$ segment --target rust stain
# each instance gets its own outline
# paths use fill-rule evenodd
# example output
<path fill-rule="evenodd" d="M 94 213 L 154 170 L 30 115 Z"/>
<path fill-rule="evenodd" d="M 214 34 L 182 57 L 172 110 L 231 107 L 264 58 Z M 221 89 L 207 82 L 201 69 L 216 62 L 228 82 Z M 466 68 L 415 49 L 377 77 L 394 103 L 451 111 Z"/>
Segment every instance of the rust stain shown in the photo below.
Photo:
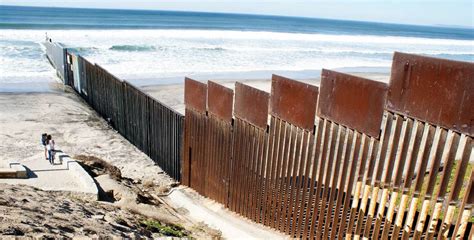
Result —
<path fill-rule="evenodd" d="M 199 112 L 204 113 L 206 112 L 207 98 L 207 85 L 198 81 L 189 78 L 185 78 L 185 89 L 184 100 L 186 107 L 187 108 L 191 108 Z"/>
<path fill-rule="evenodd" d="M 235 108 L 234 112 L 235 116 L 248 122 L 260 128 L 266 128 L 268 119 L 269 97 L 269 93 L 262 91 L 239 82 L 237 82 L 235 86 Z"/>
<path fill-rule="evenodd" d="M 208 90 L 207 94 L 208 104 L 209 113 L 210 113 L 225 121 L 230 122 L 232 121 L 233 95 L 234 96 L 233 90 L 211 81 L 208 81 Z"/>
<path fill-rule="evenodd" d="M 319 103 L 317 111 L 318 115 L 322 117 L 343 125 L 373 137 L 378 138 L 380 134 L 380 129 L 386 96 L 387 85 L 383 83 L 334 71 L 323 69 L 322 74 L 319 99 Z"/>
<path fill-rule="evenodd" d="M 474 136 L 474 130 L 473 126 L 474 118 L 474 63 L 448 60 L 403 53 L 395 52 L 393 60 L 391 77 L 388 92 L 386 109 L 403 114 L 472 136 Z"/>
<path fill-rule="evenodd" d="M 276 75 L 272 75 L 272 90 L 270 100 L 271 110 L 271 114 L 283 120 L 291 123 L 307 130 L 313 130 L 315 117 L 318 94 L 318 87 L 308 84 L 300 82 Z"/>

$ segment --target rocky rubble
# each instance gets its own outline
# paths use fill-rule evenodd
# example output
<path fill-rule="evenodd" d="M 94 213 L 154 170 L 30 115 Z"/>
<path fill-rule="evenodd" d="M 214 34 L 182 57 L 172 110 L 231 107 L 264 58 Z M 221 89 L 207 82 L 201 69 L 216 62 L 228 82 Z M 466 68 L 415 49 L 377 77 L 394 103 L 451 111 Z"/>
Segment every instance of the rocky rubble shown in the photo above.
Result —
<path fill-rule="evenodd" d="M 4 239 L 33 238 L 37 239 L 66 238 L 78 238 L 83 237 L 96 239 L 101 238 L 157 238 L 169 236 L 179 237 L 208 238 L 218 238 L 218 235 L 210 234 L 204 226 L 190 226 L 184 227 L 178 224 L 168 222 L 164 222 L 149 218 L 141 214 L 122 208 L 111 203 L 99 201 L 88 201 L 73 197 L 65 192 L 52 192 L 44 191 L 27 186 L 0 184 L 0 237 Z"/>

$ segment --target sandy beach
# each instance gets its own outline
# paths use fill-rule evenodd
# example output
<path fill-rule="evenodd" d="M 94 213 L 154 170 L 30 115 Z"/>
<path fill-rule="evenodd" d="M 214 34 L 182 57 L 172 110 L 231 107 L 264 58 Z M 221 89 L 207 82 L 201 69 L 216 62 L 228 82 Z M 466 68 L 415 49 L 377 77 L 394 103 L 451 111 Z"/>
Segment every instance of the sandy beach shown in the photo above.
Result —
<path fill-rule="evenodd" d="M 40 137 L 43 132 L 51 134 L 55 140 L 57 148 L 67 153 L 71 156 L 80 155 L 86 155 L 98 157 L 118 167 L 122 172 L 123 177 L 145 181 L 153 181 L 159 185 L 166 185 L 174 182 L 143 153 L 137 149 L 113 129 L 102 119 L 75 94 L 68 88 L 55 84 L 51 92 L 21 93 L 0 93 L 1 112 L 0 117 L 0 138 L 4 139 L 9 144 L 1 144 L 0 149 L 3 156 L 0 160 L 2 164 L 12 161 L 17 161 L 21 162 L 26 159 L 35 158 L 39 161 L 44 160 L 43 148 L 40 144 Z"/>
<path fill-rule="evenodd" d="M 0 149 L 2 153 L 0 160 L 0 167 L 7 167 L 10 162 L 29 164 L 36 161 L 45 161 L 43 147 L 40 143 L 40 137 L 43 132 L 51 134 L 55 140 L 57 149 L 82 162 L 90 165 L 87 170 L 100 187 L 99 195 L 100 201 L 82 199 L 66 191 L 44 191 L 40 189 L 19 185 L 0 184 L 0 195 L 4 197 L 0 201 L 0 234 L 11 235 L 23 235 L 33 237 L 65 237 L 80 236 L 97 237 L 101 236 L 132 237 L 158 237 L 163 235 L 160 230 L 155 231 L 142 222 L 154 219 L 165 224 L 178 224 L 186 229 L 187 234 L 204 239 L 220 235 L 217 231 L 213 230 L 202 224 L 188 219 L 185 213 L 178 213 L 166 204 L 162 204 L 157 194 L 166 193 L 176 182 L 168 176 L 147 156 L 130 143 L 113 129 L 101 118 L 79 97 L 70 88 L 58 83 L 51 83 L 47 91 L 0 93 L 0 136 L 7 144 L 1 144 Z M 62 210 L 63 201 L 75 207 L 66 214 L 70 222 L 58 221 L 54 211 L 45 212 L 45 208 Z M 64 179 L 49 179 L 67 190 L 67 183 L 59 183 Z M 92 162 L 87 163 L 87 159 L 103 161 L 108 167 Z M 13 204 L 20 201 L 27 202 L 29 207 Z M 11 198 L 7 197 L 11 192 L 16 192 Z M 116 166 L 119 170 L 111 172 Z M 130 228 L 135 230 L 129 234 Z M 33 188 L 35 193 L 29 193 Z M 71 185 L 70 191 L 74 191 Z"/>

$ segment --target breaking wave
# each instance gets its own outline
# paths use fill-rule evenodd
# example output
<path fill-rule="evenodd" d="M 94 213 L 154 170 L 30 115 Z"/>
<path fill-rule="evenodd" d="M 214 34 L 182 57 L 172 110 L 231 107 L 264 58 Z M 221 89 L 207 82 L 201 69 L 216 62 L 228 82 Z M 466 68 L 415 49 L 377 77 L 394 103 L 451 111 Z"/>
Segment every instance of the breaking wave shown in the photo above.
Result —
<path fill-rule="evenodd" d="M 474 41 L 469 40 L 390 36 L 322 34 L 219 30 L 182 30 L 178 29 L 138 30 L 94 30 L 48 30 L 48 35 L 55 41 L 63 42 L 70 49 L 103 66 L 118 76 L 124 78 L 147 78 L 182 77 L 189 74 L 264 71 L 300 71 L 350 67 L 390 67 L 393 52 L 397 51 L 413 53 L 464 61 L 474 61 Z M 49 74 L 53 76 L 51 69 L 44 57 L 40 44 L 45 34 L 45 30 L 33 30 L 8 29 L 0 31 L 0 70 L 2 77 L 0 81 L 14 81 L 21 81 L 23 75 L 28 79 Z"/>
<path fill-rule="evenodd" d="M 109 48 L 109 50 L 122 51 L 140 51 L 138 52 L 145 51 L 154 51 L 157 49 L 153 46 L 145 45 L 113 45 L 113 46 Z"/>

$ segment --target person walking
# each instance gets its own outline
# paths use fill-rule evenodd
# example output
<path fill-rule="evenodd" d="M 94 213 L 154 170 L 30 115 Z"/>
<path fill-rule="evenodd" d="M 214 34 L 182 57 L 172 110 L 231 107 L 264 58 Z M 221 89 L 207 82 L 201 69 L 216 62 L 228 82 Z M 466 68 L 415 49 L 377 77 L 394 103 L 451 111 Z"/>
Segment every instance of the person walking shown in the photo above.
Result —
<path fill-rule="evenodd" d="M 47 133 L 43 133 L 41 136 L 41 144 L 43 145 L 44 149 L 44 155 L 46 160 L 48 160 L 47 149 Z"/>
<path fill-rule="evenodd" d="M 55 144 L 54 140 L 53 140 L 51 135 L 47 135 L 47 143 L 46 147 L 48 152 L 48 159 L 51 165 L 54 165 L 54 154 Z"/>

